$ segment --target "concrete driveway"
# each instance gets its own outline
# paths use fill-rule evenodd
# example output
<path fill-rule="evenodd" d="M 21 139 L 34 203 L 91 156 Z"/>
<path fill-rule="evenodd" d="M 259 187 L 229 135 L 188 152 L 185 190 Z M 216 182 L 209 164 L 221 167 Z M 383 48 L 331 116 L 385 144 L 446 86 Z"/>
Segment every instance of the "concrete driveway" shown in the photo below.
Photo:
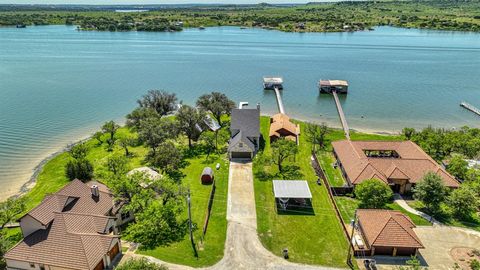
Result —
<path fill-rule="evenodd" d="M 420 250 L 420 254 L 418 258 L 421 262 L 423 266 L 429 269 L 439 270 L 454 269 L 453 267 L 455 262 L 450 253 L 452 249 L 461 247 L 472 248 L 480 248 L 480 232 L 462 228 L 439 225 L 435 225 L 431 226 L 418 226 L 414 230 L 426 248 Z M 410 259 L 407 257 L 374 256 L 379 270 L 396 270 L 401 265 L 405 265 L 405 262 Z M 362 265 L 361 269 L 364 269 Z"/>
<path fill-rule="evenodd" d="M 425 226 L 417 227 L 415 231 L 425 247 L 420 253 L 430 269 L 452 269 L 455 262 L 449 252 L 454 248 L 461 247 L 476 248 L 480 248 L 480 232 L 462 228 L 439 225 L 435 225 L 433 226 Z"/>
<path fill-rule="evenodd" d="M 284 259 L 274 255 L 264 248 L 259 239 L 257 233 L 256 211 L 253 181 L 252 162 L 230 162 L 227 214 L 228 224 L 224 255 L 221 261 L 214 265 L 205 269 L 217 270 L 232 269 L 246 270 L 249 269 L 262 269 L 281 270 L 314 269 L 321 270 L 336 269 L 327 267 L 306 265 L 291 263 Z M 187 266 L 178 265 L 167 263 L 151 257 L 146 257 L 150 260 L 167 266 L 172 270 L 195 269 Z M 142 255 L 129 254 L 125 257 L 139 257 Z"/>

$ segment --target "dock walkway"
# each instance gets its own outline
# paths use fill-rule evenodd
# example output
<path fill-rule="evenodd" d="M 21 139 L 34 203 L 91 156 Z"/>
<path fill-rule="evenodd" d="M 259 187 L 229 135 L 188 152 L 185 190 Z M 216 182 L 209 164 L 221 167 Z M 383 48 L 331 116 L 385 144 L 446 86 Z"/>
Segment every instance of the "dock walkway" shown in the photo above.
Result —
<path fill-rule="evenodd" d="M 278 87 L 274 87 L 274 92 L 275 90 L 276 97 L 278 108 L 280 113 L 285 114 L 285 111 L 282 99 L 280 93 L 280 91 Z"/>
<path fill-rule="evenodd" d="M 480 109 L 479 109 L 472 105 L 466 102 L 461 102 L 460 106 L 461 106 L 470 111 L 480 116 Z"/>
<path fill-rule="evenodd" d="M 338 113 L 343 127 L 345 135 L 348 140 L 350 140 L 349 129 L 348 124 L 347 122 L 342 108 L 336 91 L 332 91 L 333 96 L 335 101 Z"/>

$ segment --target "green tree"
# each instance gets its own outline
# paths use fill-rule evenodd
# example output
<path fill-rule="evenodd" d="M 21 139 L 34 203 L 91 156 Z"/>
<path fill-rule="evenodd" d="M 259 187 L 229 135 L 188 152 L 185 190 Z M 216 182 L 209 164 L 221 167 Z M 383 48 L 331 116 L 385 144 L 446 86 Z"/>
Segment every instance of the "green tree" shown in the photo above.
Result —
<path fill-rule="evenodd" d="M 272 162 L 278 166 L 278 170 L 283 173 L 283 164 L 286 159 L 297 154 L 298 153 L 298 149 L 297 144 L 293 141 L 283 138 L 279 138 L 271 144 L 272 156 Z"/>
<path fill-rule="evenodd" d="M 6 200 L 2 202 L 0 202 L 0 230 L 4 228 L 7 224 L 15 220 L 15 218 L 26 210 L 25 202 L 26 201 L 22 198 L 11 197 Z"/>
<path fill-rule="evenodd" d="M 132 258 L 127 260 L 114 269 L 117 270 L 169 270 L 167 269 L 169 268 L 164 265 L 160 265 L 156 263 L 148 261 L 146 258 L 142 257 L 143 258 Z"/>
<path fill-rule="evenodd" d="M 155 110 L 151 108 L 137 107 L 139 108 L 134 109 L 131 113 L 127 114 L 126 119 L 126 126 L 128 127 L 136 130 L 140 128 L 141 122 L 146 120 L 146 119 L 159 117 L 159 116 Z"/>
<path fill-rule="evenodd" d="M 211 92 L 213 93 L 203 95 L 199 97 L 196 103 L 197 107 L 201 108 L 202 110 L 211 112 L 213 116 L 218 122 L 222 127 L 223 125 L 221 120 L 221 116 L 225 114 L 230 114 L 232 109 L 235 107 L 235 103 L 226 96 L 225 94 L 217 92 Z"/>
<path fill-rule="evenodd" d="M 152 165 L 160 169 L 164 173 L 172 173 L 176 171 L 181 167 L 182 163 L 182 154 L 174 144 L 170 142 L 166 142 L 159 145 L 157 153 L 151 153 L 148 158 Z"/>
<path fill-rule="evenodd" d="M 115 175 L 124 174 L 127 172 L 128 168 L 127 169 L 128 162 L 127 158 L 121 155 L 114 155 L 107 158 L 107 164 L 106 164 L 109 171 Z"/>
<path fill-rule="evenodd" d="M 469 186 L 465 185 L 461 185 L 458 189 L 454 190 L 449 196 L 447 201 L 449 206 L 452 210 L 455 216 L 462 218 L 466 218 L 476 211 L 478 207 L 478 199 L 475 193 Z"/>
<path fill-rule="evenodd" d="M 125 203 L 123 210 L 129 212 L 133 212 L 134 214 L 142 212 L 152 201 L 156 200 L 157 193 L 151 185 L 145 185 L 151 182 L 147 174 L 139 172 L 137 172 L 130 175 L 116 175 L 108 179 L 108 185 L 115 197 L 116 201 L 120 201 Z"/>
<path fill-rule="evenodd" d="M 203 132 L 200 137 L 200 140 L 203 144 L 207 153 L 207 160 L 211 153 L 217 150 L 216 141 L 216 137 L 215 133 L 210 131 L 205 131 L 207 132 Z"/>
<path fill-rule="evenodd" d="M 94 138 L 98 141 L 98 145 L 104 144 L 103 143 L 103 133 L 100 131 L 98 131 L 94 133 L 93 138 Z"/>
<path fill-rule="evenodd" d="M 177 125 L 180 131 L 187 135 L 189 148 L 193 147 L 192 146 L 192 141 L 197 141 L 202 132 L 201 127 L 205 118 L 205 114 L 202 110 L 198 110 L 192 107 L 187 105 L 183 105 L 179 110 L 176 116 Z"/>
<path fill-rule="evenodd" d="M 111 121 L 105 122 L 103 126 L 102 125 L 102 130 L 105 134 L 106 133 L 110 134 L 110 140 L 114 141 L 115 137 L 115 134 L 120 127 L 118 124 L 116 124 L 112 119 Z"/>
<path fill-rule="evenodd" d="M 416 256 L 411 256 L 411 259 L 406 261 L 406 267 L 399 267 L 399 270 L 420 270 L 422 269 L 420 261 Z"/>
<path fill-rule="evenodd" d="M 454 176 L 459 179 L 465 180 L 467 175 L 468 169 L 468 162 L 466 161 L 464 156 L 459 154 L 455 154 L 454 156 L 453 154 L 447 167 L 447 171 Z"/>
<path fill-rule="evenodd" d="M 443 179 L 438 175 L 432 172 L 428 172 L 419 183 L 418 182 L 413 190 L 414 198 L 422 202 L 429 211 L 434 214 L 439 212 L 441 203 L 445 201 L 447 196 L 448 191 L 443 182 Z"/>
<path fill-rule="evenodd" d="M 312 150 L 316 152 L 316 147 L 317 145 L 320 149 L 324 148 L 325 144 L 325 139 L 327 132 L 328 134 L 328 129 L 327 124 L 323 123 L 319 125 L 312 123 L 306 123 L 306 126 L 305 133 L 307 137 L 307 141 L 311 143 L 312 145 Z"/>
<path fill-rule="evenodd" d="M 141 244 L 140 248 L 145 249 L 151 249 L 160 246 L 165 246 L 184 239 L 188 226 L 188 220 L 182 214 L 184 210 L 184 206 L 182 202 L 178 200 L 170 200 L 165 203 L 156 200 L 149 204 L 143 212 L 139 213 L 135 216 L 136 222 L 129 225 L 125 231 L 126 239 Z"/>
<path fill-rule="evenodd" d="M 368 179 L 355 186 L 355 195 L 360 201 L 360 207 L 363 208 L 376 208 L 374 209 L 384 208 L 386 204 L 390 202 L 393 196 L 393 192 L 389 186 L 378 179 Z"/>
<path fill-rule="evenodd" d="M 171 113 L 175 111 L 177 103 L 177 96 L 173 93 L 168 93 L 164 91 L 158 90 L 151 90 L 139 100 L 137 101 L 141 108 L 149 108 L 155 110 L 157 114 L 161 117 Z"/>
<path fill-rule="evenodd" d="M 162 118 L 149 118 L 142 122 L 138 131 L 139 135 L 139 140 L 146 144 L 152 151 L 154 155 L 159 145 L 170 139 L 176 138 L 178 134 L 178 130 L 175 122 L 170 119 Z"/>
<path fill-rule="evenodd" d="M 125 157 L 129 157 L 131 153 L 130 154 L 129 147 L 134 146 L 136 141 L 135 138 L 127 136 L 128 137 L 123 137 L 119 139 L 119 146 L 123 148 L 125 153 Z"/>
<path fill-rule="evenodd" d="M 84 159 L 88 153 L 89 149 L 86 143 L 80 143 L 73 145 L 69 150 L 69 154 L 75 159 Z"/>
<path fill-rule="evenodd" d="M 65 172 L 68 179 L 71 180 L 78 179 L 84 182 L 91 180 L 93 177 L 93 165 L 86 159 L 73 159 L 68 161 L 65 168 Z"/>
<path fill-rule="evenodd" d="M 406 127 L 402 129 L 402 133 L 407 140 L 411 140 L 415 133 L 415 129 L 413 128 Z"/>

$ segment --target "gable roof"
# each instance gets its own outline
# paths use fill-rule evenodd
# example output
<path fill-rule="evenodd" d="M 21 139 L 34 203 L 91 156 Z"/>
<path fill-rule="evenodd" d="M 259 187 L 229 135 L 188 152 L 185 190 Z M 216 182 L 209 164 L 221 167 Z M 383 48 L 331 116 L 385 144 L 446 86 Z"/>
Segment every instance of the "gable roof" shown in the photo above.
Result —
<path fill-rule="evenodd" d="M 415 226 L 411 219 L 399 211 L 372 209 L 359 209 L 357 212 L 358 221 L 362 230 L 365 239 L 369 247 L 381 246 L 386 247 L 400 247 L 423 248 L 424 247 L 420 240 L 413 230 Z"/>
<path fill-rule="evenodd" d="M 295 139 L 299 134 L 299 126 L 291 122 L 289 117 L 285 114 L 279 113 L 271 117 L 271 122 L 269 134 L 270 137 L 274 136 L 279 137 L 282 135 L 279 131 L 284 130 L 290 135 L 288 136 L 294 136 Z"/>
<path fill-rule="evenodd" d="M 113 195 L 105 185 L 95 182 L 84 183 L 79 180 L 73 180 L 55 194 L 47 195 L 41 203 L 27 214 L 44 225 L 46 229 L 40 229 L 30 234 L 6 253 L 4 257 L 8 259 L 32 262 L 48 265 L 71 269 L 93 269 L 108 251 L 113 241 L 120 236 L 106 235 L 109 231 L 109 224 L 116 218 L 110 215 L 114 206 Z M 93 198 L 90 187 L 93 183 L 99 187 L 99 196 Z"/>
<path fill-rule="evenodd" d="M 242 131 L 243 135 L 247 137 L 260 137 L 260 110 L 256 108 L 244 108 L 240 109 L 236 108 L 232 109 L 231 116 L 231 124 L 230 129 L 233 136 L 237 131 Z"/>
<path fill-rule="evenodd" d="M 389 183 L 389 179 L 405 179 L 412 183 L 416 183 L 422 179 L 425 174 L 431 171 L 441 176 L 446 186 L 451 187 L 459 187 L 458 181 L 446 171 L 429 156 L 417 145 L 410 141 L 358 141 L 342 140 L 331 142 L 335 152 L 352 184 L 358 184 L 365 180 L 373 178 L 374 175 L 385 183 Z M 367 157 L 363 150 L 393 150 L 400 156 L 397 158 Z"/>
<path fill-rule="evenodd" d="M 98 234 L 97 230 L 97 226 L 90 224 L 92 219 L 79 218 L 74 215 L 62 213 L 55 213 L 53 221 L 46 229 L 38 230 L 25 238 L 5 254 L 6 259 L 25 261 L 66 268 L 71 269 L 93 269 L 108 251 L 113 242 L 119 236 Z M 103 222 L 98 219 L 99 225 Z"/>
<path fill-rule="evenodd" d="M 228 148 L 228 151 L 230 151 L 234 150 L 238 152 L 240 150 L 246 150 L 245 148 L 239 149 L 237 146 L 240 142 L 244 143 L 249 149 L 248 153 L 249 152 L 253 152 L 255 151 L 255 147 L 252 141 L 245 136 L 243 131 L 239 131 L 232 139 L 231 137 Z"/>

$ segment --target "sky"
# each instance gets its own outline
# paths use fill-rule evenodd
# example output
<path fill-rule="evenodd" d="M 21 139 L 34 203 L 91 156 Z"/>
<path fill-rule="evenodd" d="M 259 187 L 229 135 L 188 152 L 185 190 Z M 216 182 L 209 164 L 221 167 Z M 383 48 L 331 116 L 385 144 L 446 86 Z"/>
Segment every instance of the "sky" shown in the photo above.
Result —
<path fill-rule="evenodd" d="M 212 3 L 233 4 L 256 4 L 261 2 L 274 3 L 302 3 L 311 2 L 311 0 L 0 0 L 0 4 L 87 4 L 100 5 L 123 4 L 189 4 L 193 3 L 208 4 Z"/>

